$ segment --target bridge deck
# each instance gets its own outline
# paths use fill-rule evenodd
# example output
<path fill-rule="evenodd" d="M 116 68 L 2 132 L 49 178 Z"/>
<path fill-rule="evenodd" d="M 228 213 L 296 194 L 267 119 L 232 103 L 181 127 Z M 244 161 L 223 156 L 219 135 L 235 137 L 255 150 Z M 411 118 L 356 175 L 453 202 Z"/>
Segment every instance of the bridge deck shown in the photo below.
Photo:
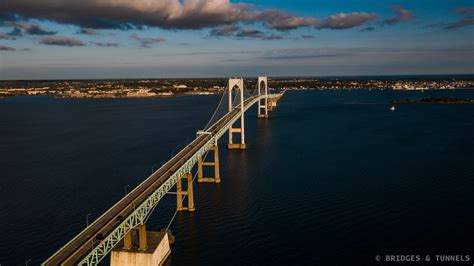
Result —
<path fill-rule="evenodd" d="M 200 149 L 213 138 L 219 138 L 227 129 L 228 124 L 240 116 L 240 108 L 237 108 L 227 114 L 207 130 L 210 134 L 200 135 L 169 161 L 123 198 L 96 220 L 89 226 L 42 264 L 45 265 L 74 265 L 79 263 L 91 250 L 92 246 L 97 244 L 100 241 L 98 236 L 106 236 L 112 232 L 121 222 L 124 218 L 129 216 L 134 211 L 135 207 L 140 205 L 143 202 L 178 169 L 185 163 Z M 254 96 L 249 98 L 244 102 L 245 110 L 255 103 L 260 96 Z"/>

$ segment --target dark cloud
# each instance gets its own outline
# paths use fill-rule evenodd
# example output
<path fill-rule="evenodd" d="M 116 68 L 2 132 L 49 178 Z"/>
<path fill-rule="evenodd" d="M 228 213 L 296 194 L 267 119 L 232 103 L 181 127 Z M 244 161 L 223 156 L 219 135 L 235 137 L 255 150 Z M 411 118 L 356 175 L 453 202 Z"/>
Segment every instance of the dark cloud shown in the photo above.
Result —
<path fill-rule="evenodd" d="M 209 37 L 223 37 L 221 36 L 230 37 L 232 36 L 241 39 L 249 38 L 267 40 L 280 40 L 285 38 L 281 35 L 272 33 L 270 35 L 266 35 L 264 32 L 254 29 L 246 28 L 242 28 L 238 26 L 234 25 L 224 25 L 210 31 L 208 38 Z"/>
<path fill-rule="evenodd" d="M 313 35 L 301 35 L 301 38 L 304 39 L 313 39 L 316 37 Z"/>
<path fill-rule="evenodd" d="M 31 24 L 24 21 L 9 21 L 4 23 L 5 25 L 14 27 L 14 31 L 16 35 L 16 36 L 20 36 L 24 33 L 22 32 L 32 35 L 55 35 L 57 32 L 44 29 L 39 25 L 37 24 Z"/>
<path fill-rule="evenodd" d="M 295 48 L 297 49 L 268 50 L 252 56 L 267 61 L 277 61 L 300 60 L 309 60 L 318 59 L 340 57 L 345 57 L 348 53 L 347 51 L 343 51 L 340 49 L 322 49 L 314 48 L 316 49 L 311 48 L 301 49 Z"/>
<path fill-rule="evenodd" d="M 446 23 L 440 22 L 436 22 L 428 24 L 427 24 L 421 27 L 426 29 L 431 28 L 441 28 L 446 26 Z"/>
<path fill-rule="evenodd" d="M 242 38 L 264 38 L 265 36 L 265 34 L 261 31 L 253 29 L 245 28 L 243 28 L 239 30 L 239 31 L 235 36 L 235 37 Z"/>
<path fill-rule="evenodd" d="M 367 27 L 362 29 L 361 28 L 360 32 L 371 32 L 375 31 L 375 28 L 373 27 Z"/>
<path fill-rule="evenodd" d="M 462 6 L 455 9 L 456 14 L 457 13 L 461 15 L 474 15 L 474 7 L 468 7 Z"/>
<path fill-rule="evenodd" d="M 234 33 L 240 29 L 240 27 L 233 25 L 225 25 L 221 26 L 211 30 L 209 34 L 211 35 L 209 36 L 230 36 L 234 35 Z"/>
<path fill-rule="evenodd" d="M 413 13 L 412 11 L 405 9 L 404 9 L 400 6 L 396 5 L 391 7 L 392 11 L 393 11 L 397 14 L 396 15 L 390 18 L 383 21 L 382 24 L 393 25 L 393 24 L 397 24 L 401 22 L 404 22 L 412 20 L 414 18 Z"/>
<path fill-rule="evenodd" d="M 449 23 L 445 25 L 444 29 L 449 30 L 455 30 L 461 28 L 467 27 L 473 25 L 474 25 L 474 7 L 466 7 L 463 6 L 456 8 L 455 11 L 457 14 L 461 16 L 461 18 L 457 21 Z"/>
<path fill-rule="evenodd" d="M 85 45 L 82 41 L 72 38 L 64 36 L 49 36 L 47 37 L 43 37 L 40 41 L 41 44 L 48 45 L 66 46 L 70 47 L 77 46 L 83 46 Z"/>
<path fill-rule="evenodd" d="M 22 18 L 17 15 L 10 13 L 0 11 L 0 26 L 5 26 L 4 23 L 4 22 L 15 21 L 22 19 Z M 3 6 L 2 7 L 3 9 Z"/>
<path fill-rule="evenodd" d="M 216 28 L 225 25 L 231 25 L 237 23 L 262 23 L 266 28 L 284 31 L 302 27 L 315 26 L 321 28 L 342 29 L 354 27 L 374 18 L 377 15 L 365 13 L 340 14 L 332 16 L 325 20 L 320 21 L 313 17 L 300 17 L 286 11 L 271 9 L 257 9 L 253 4 L 239 3 L 232 3 L 228 0 L 170 0 L 148 1 L 110 0 L 83 0 L 79 1 L 61 0 L 2 0 L 3 11 L 0 15 L 9 16 L 15 15 L 30 18 L 50 20 L 60 23 L 77 25 L 83 28 L 102 29 L 140 29 L 147 26 L 168 29 L 200 29 L 210 27 Z M 226 32 L 220 32 L 216 31 L 214 36 L 225 36 Z"/>
<path fill-rule="evenodd" d="M 306 18 L 298 17 L 288 12 L 278 10 L 270 9 L 271 10 L 266 10 L 259 13 L 254 14 L 253 20 L 260 21 L 264 22 L 265 27 L 270 29 L 283 30 L 290 30 L 302 27 L 312 26 L 316 25 L 318 21 L 315 18 L 309 17 Z"/>
<path fill-rule="evenodd" d="M 93 44 L 97 46 L 104 47 L 117 47 L 121 46 L 117 43 L 111 42 L 91 42 L 91 44 Z"/>
<path fill-rule="evenodd" d="M 1 45 L 0 46 L 0 51 L 15 51 L 16 49 L 12 47 Z"/>
<path fill-rule="evenodd" d="M 77 34 L 90 35 L 100 35 L 100 32 L 96 30 L 89 28 L 82 28 L 77 31 Z"/>
<path fill-rule="evenodd" d="M 135 33 L 130 36 L 130 37 L 135 40 L 139 41 L 142 47 L 148 48 L 153 44 L 161 43 L 166 41 L 166 39 L 162 38 L 141 37 L 136 33 Z"/>
<path fill-rule="evenodd" d="M 7 34 L 10 36 L 19 37 L 23 36 L 23 34 L 22 30 L 18 28 L 14 28 L 10 33 Z"/>
<path fill-rule="evenodd" d="M 281 35 L 272 33 L 273 34 L 267 35 L 269 36 L 265 36 L 261 39 L 266 40 L 280 40 L 285 38 Z"/>
<path fill-rule="evenodd" d="M 444 29 L 449 30 L 453 30 L 469 26 L 474 25 L 474 16 L 470 16 L 470 17 L 463 18 L 455 22 L 451 23 L 450 23 L 444 27 Z"/>
<path fill-rule="evenodd" d="M 374 13 L 358 12 L 354 12 L 352 13 L 341 13 L 333 15 L 322 21 L 319 21 L 316 26 L 319 29 L 329 28 L 330 29 L 347 29 L 359 26 L 369 21 L 378 20 L 378 15 Z"/>
<path fill-rule="evenodd" d="M 10 33 L 0 32 L 0 39 L 10 40 L 14 40 L 17 39 L 12 36 L 13 35 L 8 34 Z"/>

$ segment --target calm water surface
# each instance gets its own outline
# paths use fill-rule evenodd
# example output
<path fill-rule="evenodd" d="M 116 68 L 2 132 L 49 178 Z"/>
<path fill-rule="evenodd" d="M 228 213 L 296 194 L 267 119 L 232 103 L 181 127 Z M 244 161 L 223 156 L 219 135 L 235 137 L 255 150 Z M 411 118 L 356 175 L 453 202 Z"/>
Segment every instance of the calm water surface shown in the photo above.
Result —
<path fill-rule="evenodd" d="M 474 90 L 429 92 L 347 91 L 292 92 L 286 94 L 269 120 L 256 120 L 256 108 L 249 110 L 246 122 L 248 150 L 242 151 L 226 151 L 226 135 L 220 141 L 222 184 L 195 184 L 196 213 L 178 213 L 172 227 L 176 240 L 168 265 L 382 265 L 375 262 L 375 255 L 398 254 L 457 254 L 473 256 L 474 172 L 474 105 L 400 105 L 394 113 L 388 111 L 390 100 L 442 96 L 474 98 Z M 3 230 L 0 245 L 0 265 L 22 265 L 30 258 L 35 265 L 40 263 L 85 227 L 87 214 L 92 221 L 107 209 L 189 142 L 208 121 L 220 97 L 212 96 L 142 99 L 57 99 L 41 96 L 0 99 L 0 226 Z M 165 227 L 174 212 L 175 198 L 170 195 L 161 202 L 149 222 L 149 228 L 156 230 Z"/>

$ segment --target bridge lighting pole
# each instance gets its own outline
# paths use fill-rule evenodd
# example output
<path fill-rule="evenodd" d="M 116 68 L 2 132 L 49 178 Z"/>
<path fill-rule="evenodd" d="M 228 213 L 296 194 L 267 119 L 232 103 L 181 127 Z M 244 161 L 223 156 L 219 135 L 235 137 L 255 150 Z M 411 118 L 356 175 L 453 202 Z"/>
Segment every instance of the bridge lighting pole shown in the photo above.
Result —
<path fill-rule="evenodd" d="M 91 214 L 92 213 L 88 213 L 86 216 L 86 227 L 90 226 L 89 225 L 89 217 Z"/>
<path fill-rule="evenodd" d="M 124 185 L 124 191 L 125 197 L 128 193 L 127 189 L 129 185 L 128 183 L 125 187 Z"/>

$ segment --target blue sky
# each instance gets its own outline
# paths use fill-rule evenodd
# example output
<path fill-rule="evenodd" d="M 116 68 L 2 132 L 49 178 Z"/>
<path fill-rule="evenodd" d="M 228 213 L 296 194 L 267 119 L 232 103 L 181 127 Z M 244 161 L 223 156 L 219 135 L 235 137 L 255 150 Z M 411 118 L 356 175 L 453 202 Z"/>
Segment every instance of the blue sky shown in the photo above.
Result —
<path fill-rule="evenodd" d="M 141 78 L 255 76 L 259 75 L 278 76 L 307 75 L 315 76 L 425 74 L 474 74 L 474 9 L 472 0 L 398 0 L 362 0 L 358 1 L 340 0 L 245 1 L 241 2 L 222 0 L 164 0 L 160 1 L 98 0 L 71 1 L 63 0 L 4 0 L 6 9 L 0 11 L 0 79 L 71 79 L 94 78 Z"/>

